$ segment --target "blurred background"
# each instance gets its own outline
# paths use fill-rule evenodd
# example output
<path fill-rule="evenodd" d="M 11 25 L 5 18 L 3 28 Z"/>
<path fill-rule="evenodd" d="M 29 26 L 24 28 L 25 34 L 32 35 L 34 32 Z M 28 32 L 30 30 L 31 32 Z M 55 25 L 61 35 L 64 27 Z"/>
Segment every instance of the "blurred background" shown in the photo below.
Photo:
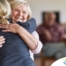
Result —
<path fill-rule="evenodd" d="M 44 24 L 44 23 L 49 21 L 48 25 L 49 24 L 54 20 L 52 20 L 53 18 L 53 16 L 51 16 L 53 12 L 56 16 L 56 19 L 54 19 L 58 24 L 61 28 L 62 26 L 62 31 L 61 29 L 59 30 L 58 31 L 57 33 L 57 28 L 58 29 L 59 29 L 57 26 L 56 30 L 55 30 L 53 34 L 50 30 L 51 29 L 46 29 L 46 27 L 44 27 L 49 33 L 54 35 L 55 37 L 56 38 L 58 38 L 56 41 L 52 40 L 54 41 L 49 41 L 47 40 L 46 42 L 42 42 L 44 47 L 43 48 L 43 49 L 39 54 L 35 55 L 35 62 L 36 66 L 49 66 L 55 61 L 60 58 L 65 57 L 66 53 L 65 49 L 66 51 L 65 43 L 66 45 L 66 0 L 27 0 L 28 4 L 29 4 L 32 11 L 32 14 L 35 19 L 36 19 L 37 27 L 37 31 L 39 35 L 41 41 L 42 41 L 41 36 L 39 32 L 39 30 L 42 31 L 38 28 L 41 28 L 39 26 L 43 24 Z M 53 49 L 49 49 L 51 50 L 47 52 L 50 53 L 54 50 L 58 48 L 61 48 L 56 52 L 55 53 L 55 54 L 48 55 L 43 52 L 46 50 L 43 50 L 47 47 L 45 47 L 46 43 L 47 45 L 50 44 L 51 46 L 52 47 L 48 46 Z M 61 36 L 62 33 L 63 35 L 63 37 L 62 38 L 64 39 L 61 41 L 58 40 L 61 38 L 59 37 L 60 38 L 57 37 L 56 36 L 60 35 L 59 36 Z M 47 14 L 50 12 L 51 15 L 49 15 L 48 14 L 46 18 L 46 13 Z M 59 34 L 55 36 L 55 34 L 54 33 L 55 33 Z M 59 44 L 58 46 L 54 46 L 52 45 L 56 45 Z M 64 31 L 64 35 L 63 33 L 63 29 Z M 64 48 L 64 50 L 61 49 Z M 54 26 L 53 29 L 54 31 Z M 51 18 L 49 18 L 50 16 Z M 46 19 L 46 22 L 45 20 Z M 61 55 L 62 54 L 64 55 Z"/>
<path fill-rule="evenodd" d="M 66 19 L 66 0 L 27 0 L 27 1 L 29 4 L 31 8 L 33 16 L 36 20 L 37 21 L 37 25 L 41 24 L 42 20 L 42 13 L 48 11 L 54 11 L 55 13 L 55 11 L 60 13 L 60 23 L 65 23 Z"/>

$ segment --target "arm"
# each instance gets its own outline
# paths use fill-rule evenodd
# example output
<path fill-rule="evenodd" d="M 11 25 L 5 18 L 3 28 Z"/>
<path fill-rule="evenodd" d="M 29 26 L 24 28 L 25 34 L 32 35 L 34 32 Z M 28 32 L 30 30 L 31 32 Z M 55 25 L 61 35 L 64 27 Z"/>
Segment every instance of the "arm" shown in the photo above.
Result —
<path fill-rule="evenodd" d="M 31 50 L 34 50 L 36 48 L 37 45 L 37 41 L 36 38 L 33 36 L 27 31 L 25 29 L 30 30 L 30 32 L 33 32 L 36 29 L 36 22 L 35 22 L 35 19 L 32 18 L 32 19 L 24 23 L 18 22 L 18 24 L 17 23 L 12 23 L 8 25 L 5 25 L 1 27 L 6 29 L 5 30 L 3 30 L 3 32 L 12 32 L 12 33 L 17 33 L 27 45 Z M 21 26 L 21 25 L 23 25 Z M 23 28 L 23 27 L 25 27 Z M 24 28 L 26 28 L 24 29 Z M 25 25 L 26 24 L 26 25 Z M 1 25 L 0 25 L 1 26 Z M 31 25 L 32 25 L 32 26 Z M 34 25 L 34 26 L 33 26 Z M 23 26 L 23 27 L 22 26 Z"/>
<path fill-rule="evenodd" d="M 37 41 L 35 37 L 31 35 L 31 34 L 18 24 L 16 23 L 12 23 L 8 25 L 2 25 L 4 26 L 0 25 L 0 28 L 5 28 L 5 29 L 1 31 L 6 32 L 8 32 L 17 33 L 27 45 L 31 50 L 34 50 L 35 49 L 37 45 Z"/>
<path fill-rule="evenodd" d="M 30 50 L 35 54 L 36 54 L 40 52 L 42 48 L 43 45 L 42 44 L 40 40 L 39 41 L 39 36 L 37 32 L 35 31 L 31 34 L 37 39 L 38 43 L 37 41 L 37 46 L 34 50 Z"/>
<path fill-rule="evenodd" d="M 43 33 L 45 36 L 47 41 L 52 41 L 52 37 L 49 31 L 45 29 L 44 28 Z"/>
<path fill-rule="evenodd" d="M 37 41 L 35 37 L 30 34 L 31 33 L 36 29 L 36 22 L 34 18 L 32 18 L 26 22 L 25 23 L 24 25 L 23 23 L 24 27 L 26 23 L 27 27 L 29 26 L 29 30 L 31 31 L 27 32 L 25 29 L 21 28 L 19 29 L 18 34 L 24 41 L 31 50 L 34 50 L 35 49 L 37 45 Z M 27 24 L 28 24 L 28 25 L 27 26 Z M 30 32 L 30 33 L 29 34 L 29 32 Z"/>
<path fill-rule="evenodd" d="M 37 39 L 24 29 L 25 28 L 20 27 L 17 32 L 18 34 L 23 40 L 31 50 L 34 50 L 37 46 Z"/>
<path fill-rule="evenodd" d="M 49 31 L 45 29 L 41 24 L 37 29 L 37 31 L 40 37 L 43 35 L 45 40 L 47 41 L 51 41 L 52 39 L 52 37 Z"/>

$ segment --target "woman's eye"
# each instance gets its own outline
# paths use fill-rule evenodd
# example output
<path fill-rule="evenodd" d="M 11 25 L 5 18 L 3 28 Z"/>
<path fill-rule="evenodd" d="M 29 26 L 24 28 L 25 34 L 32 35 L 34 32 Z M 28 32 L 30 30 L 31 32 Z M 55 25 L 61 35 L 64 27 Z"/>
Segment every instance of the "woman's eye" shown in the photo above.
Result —
<path fill-rule="evenodd" d="M 22 13 L 26 14 L 26 12 L 24 12 Z"/>
<path fill-rule="evenodd" d="M 14 10 L 17 11 L 19 10 Z"/>

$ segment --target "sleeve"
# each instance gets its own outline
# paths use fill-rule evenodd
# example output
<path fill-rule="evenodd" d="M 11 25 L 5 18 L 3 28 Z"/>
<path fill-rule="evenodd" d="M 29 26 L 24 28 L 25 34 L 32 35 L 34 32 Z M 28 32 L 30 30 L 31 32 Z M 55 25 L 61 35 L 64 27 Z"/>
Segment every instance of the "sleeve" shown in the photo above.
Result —
<path fill-rule="evenodd" d="M 37 24 L 36 26 L 36 20 L 33 18 L 32 18 L 26 22 L 29 24 L 30 32 L 31 33 L 35 31 L 36 29 Z"/>
<path fill-rule="evenodd" d="M 35 50 L 31 50 L 34 54 L 38 54 L 41 50 L 43 45 L 39 39 L 39 36 L 37 32 L 35 31 L 31 34 L 37 39 L 38 43 L 37 41 L 37 46 Z"/>
<path fill-rule="evenodd" d="M 31 33 L 36 30 L 36 20 L 34 18 L 30 18 L 32 19 L 25 21 L 27 22 L 19 22 L 18 20 L 17 24 L 21 25 L 21 26 L 27 30 L 27 31 Z"/>

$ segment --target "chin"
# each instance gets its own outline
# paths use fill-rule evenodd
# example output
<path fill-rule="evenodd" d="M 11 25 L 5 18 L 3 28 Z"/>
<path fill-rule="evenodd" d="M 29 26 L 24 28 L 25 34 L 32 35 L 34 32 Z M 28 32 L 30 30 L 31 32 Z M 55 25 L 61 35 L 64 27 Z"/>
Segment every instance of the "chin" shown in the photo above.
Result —
<path fill-rule="evenodd" d="M 50 65 L 53 66 L 66 66 L 66 57 L 59 59 Z"/>

